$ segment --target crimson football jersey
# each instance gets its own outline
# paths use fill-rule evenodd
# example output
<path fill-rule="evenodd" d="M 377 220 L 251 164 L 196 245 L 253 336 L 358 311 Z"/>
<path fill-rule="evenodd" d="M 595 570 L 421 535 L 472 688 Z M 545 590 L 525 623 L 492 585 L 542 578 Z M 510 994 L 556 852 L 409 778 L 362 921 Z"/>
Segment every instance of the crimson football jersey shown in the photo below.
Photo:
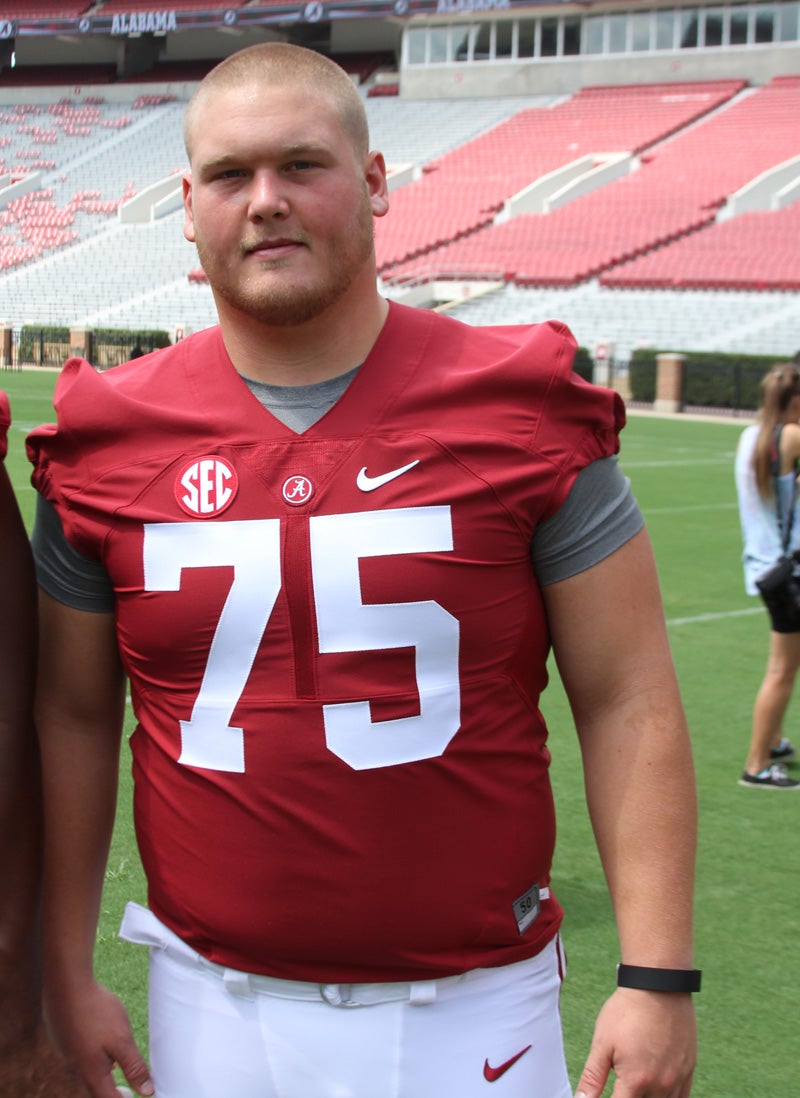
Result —
<path fill-rule="evenodd" d="M 571 371 L 574 339 L 560 324 L 478 329 L 431 312 L 394 305 L 374 348 L 344 395 L 326 415 L 301 435 L 284 426 L 254 398 L 226 355 L 219 328 L 207 329 L 147 359 L 100 375 L 80 359 L 68 362 L 56 388 L 57 426 L 40 427 L 28 440 L 36 487 L 56 505 L 71 544 L 104 564 L 116 588 L 118 636 L 138 722 L 132 741 L 136 826 L 153 912 L 197 951 L 225 966 L 287 978 L 331 982 L 424 979 L 518 960 L 536 953 L 555 933 L 562 914 L 556 899 L 536 896 L 549 882 L 555 830 L 544 722 L 537 704 L 547 681 L 548 629 L 529 554 L 533 531 L 562 504 L 580 468 L 616 452 L 625 414 L 617 394 L 586 384 Z"/>
<path fill-rule="evenodd" d="M 7 434 L 10 423 L 10 410 L 8 400 L 4 392 L 0 390 L 0 460 L 5 458 L 7 451 Z"/>

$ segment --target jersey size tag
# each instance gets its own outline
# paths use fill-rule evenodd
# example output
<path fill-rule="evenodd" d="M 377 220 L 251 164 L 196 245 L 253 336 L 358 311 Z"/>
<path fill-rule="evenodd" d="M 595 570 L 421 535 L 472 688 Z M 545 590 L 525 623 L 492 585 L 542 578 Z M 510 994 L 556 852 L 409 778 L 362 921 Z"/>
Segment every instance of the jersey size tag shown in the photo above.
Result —
<path fill-rule="evenodd" d="M 534 885 L 514 901 L 512 905 L 520 936 L 528 929 L 534 922 L 540 913 L 540 890 L 538 885 Z"/>

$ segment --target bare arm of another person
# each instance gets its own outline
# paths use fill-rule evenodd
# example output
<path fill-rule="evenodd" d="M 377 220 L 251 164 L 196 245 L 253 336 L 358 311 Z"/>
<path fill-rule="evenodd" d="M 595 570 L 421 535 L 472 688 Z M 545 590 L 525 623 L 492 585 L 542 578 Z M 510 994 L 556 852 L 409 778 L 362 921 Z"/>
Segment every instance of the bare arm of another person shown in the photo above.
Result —
<path fill-rule="evenodd" d="M 667 638 L 658 580 L 648 534 L 644 529 L 606 559 L 586 571 L 544 589 L 555 655 L 575 720 L 581 746 L 588 807 L 614 909 L 623 964 L 690 970 L 693 958 L 693 896 L 697 819 L 695 782 L 689 735 Z M 685 1098 L 689 1094 L 696 1055 L 696 1028 L 691 994 L 617 988 L 602 1008 L 596 1025 L 592 1047 L 576 1091 L 588 1098 L 599 1098 L 610 1072 L 616 1075 L 612 1098 Z"/>
<path fill-rule="evenodd" d="M 94 980 L 93 957 L 104 877 L 115 816 L 125 680 L 118 653 L 113 615 L 71 609 L 40 592 L 40 654 L 36 712 L 42 755 L 45 832 L 43 935 L 45 1011 L 57 1042 L 72 1068 L 94 1098 L 116 1098 L 112 1069 L 117 1062 L 131 1085 L 141 1094 L 153 1094 L 148 1069 L 134 1042 L 126 1012 L 117 997 Z"/>
<path fill-rule="evenodd" d="M 5 467 L 0 463 L 0 711 L 0 929 L 0 1093 L 22 1098 L 69 1098 L 84 1093 L 49 1044 L 41 1022 L 39 910 L 41 867 L 41 808 L 39 760 L 33 723 L 33 699 L 36 637 L 36 588 L 28 539 Z"/>

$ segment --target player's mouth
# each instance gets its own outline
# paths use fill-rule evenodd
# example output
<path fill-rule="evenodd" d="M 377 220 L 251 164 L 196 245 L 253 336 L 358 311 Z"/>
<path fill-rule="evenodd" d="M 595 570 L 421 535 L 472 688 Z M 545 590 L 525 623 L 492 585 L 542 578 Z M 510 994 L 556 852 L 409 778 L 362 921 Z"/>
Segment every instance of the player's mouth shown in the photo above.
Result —
<path fill-rule="evenodd" d="M 270 239 L 245 244 L 243 249 L 246 256 L 251 256 L 258 260 L 270 262 L 289 257 L 305 246 L 303 241 L 292 238 L 272 238 Z"/>

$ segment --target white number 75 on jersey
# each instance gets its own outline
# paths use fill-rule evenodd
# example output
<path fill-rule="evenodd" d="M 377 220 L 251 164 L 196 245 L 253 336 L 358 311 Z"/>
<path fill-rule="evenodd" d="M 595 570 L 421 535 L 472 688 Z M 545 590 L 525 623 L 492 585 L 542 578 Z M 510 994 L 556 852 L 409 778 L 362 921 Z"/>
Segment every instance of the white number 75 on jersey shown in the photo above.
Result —
<path fill-rule="evenodd" d="M 364 605 L 360 592 L 359 559 L 364 557 L 453 551 L 450 507 L 438 506 L 310 517 L 311 571 L 321 653 L 373 651 L 404 647 L 415 648 L 420 714 L 381 722 L 371 721 L 369 700 L 322 705 L 327 747 L 354 769 L 370 769 L 440 756 L 460 726 L 459 623 L 435 601 Z M 149 591 L 178 591 L 184 568 L 233 567 L 233 581 L 216 627 L 200 688 L 189 721 L 181 721 L 182 750 L 179 761 L 188 766 L 240 773 L 245 771 L 244 730 L 231 725 L 232 715 L 245 688 L 281 587 L 279 519 L 147 524 L 144 530 L 144 583 Z"/>

